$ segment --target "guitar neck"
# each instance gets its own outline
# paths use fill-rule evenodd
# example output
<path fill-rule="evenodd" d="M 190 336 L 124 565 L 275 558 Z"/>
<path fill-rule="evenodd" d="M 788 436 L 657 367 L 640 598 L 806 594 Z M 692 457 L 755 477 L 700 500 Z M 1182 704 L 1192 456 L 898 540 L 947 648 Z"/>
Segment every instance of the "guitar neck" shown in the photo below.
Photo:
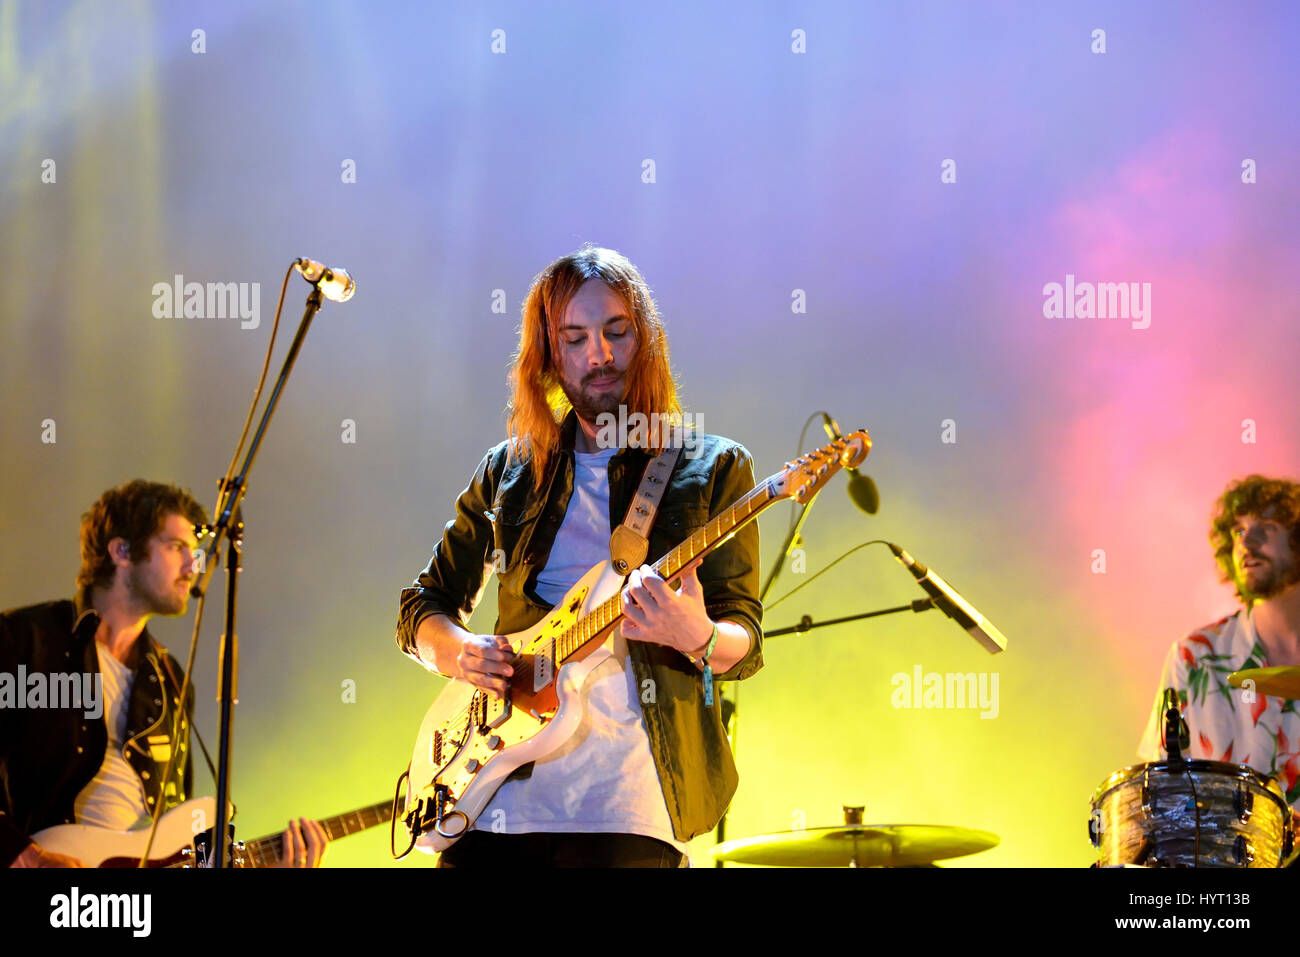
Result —
<path fill-rule="evenodd" d="M 391 801 L 385 801 L 318 821 L 328 837 L 332 841 L 390 821 L 392 805 Z M 244 850 L 247 855 L 249 867 L 265 867 L 275 865 L 285 856 L 283 832 L 255 839 L 246 843 Z"/>
<path fill-rule="evenodd" d="M 655 572 L 670 583 L 692 562 L 703 557 L 725 542 L 731 535 L 756 518 L 761 511 L 784 497 L 773 486 L 773 481 L 770 477 L 717 515 L 653 564 Z M 616 594 L 599 605 L 555 640 L 555 658 L 561 663 L 622 618 L 621 595 Z"/>

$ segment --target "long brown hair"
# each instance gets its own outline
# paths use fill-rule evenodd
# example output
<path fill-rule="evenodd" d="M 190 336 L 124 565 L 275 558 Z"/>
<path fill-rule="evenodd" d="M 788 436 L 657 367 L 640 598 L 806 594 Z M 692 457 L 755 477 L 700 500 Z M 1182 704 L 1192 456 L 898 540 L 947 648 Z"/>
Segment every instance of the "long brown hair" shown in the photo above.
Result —
<path fill-rule="evenodd" d="M 671 372 L 666 332 L 645 279 L 626 257 L 615 251 L 590 244 L 553 262 L 535 277 L 523 305 L 518 347 L 509 376 L 511 391 L 507 431 L 511 455 L 533 462 L 535 487 L 540 488 L 550 459 L 559 446 L 560 424 L 571 408 L 562 388 L 555 358 L 560 352 L 559 327 L 571 300 L 584 283 L 595 278 L 605 283 L 622 300 L 631 317 L 638 344 L 629 372 L 625 400 L 628 414 L 680 416 L 676 385 Z M 660 451 L 658 430 L 651 429 L 650 451 Z"/>

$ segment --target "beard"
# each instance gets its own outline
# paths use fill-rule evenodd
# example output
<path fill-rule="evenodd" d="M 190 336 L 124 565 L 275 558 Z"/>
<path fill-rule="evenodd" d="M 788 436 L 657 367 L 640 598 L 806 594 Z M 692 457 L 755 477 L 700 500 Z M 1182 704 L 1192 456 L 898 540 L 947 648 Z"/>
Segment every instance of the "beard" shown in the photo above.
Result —
<path fill-rule="evenodd" d="M 1300 581 L 1300 566 L 1293 556 L 1284 564 L 1279 566 L 1270 559 L 1264 559 L 1268 563 L 1261 568 L 1256 566 L 1257 577 L 1252 585 L 1246 569 L 1241 569 L 1238 574 L 1239 589 L 1249 601 L 1266 600 L 1277 596 L 1284 590 Z"/>
<path fill-rule="evenodd" d="M 609 390 L 589 390 L 589 383 L 601 374 L 590 376 L 577 386 L 562 378 L 560 384 L 563 392 L 579 417 L 594 424 L 601 414 L 616 414 L 624 399 L 626 373 L 620 373 L 617 387 Z"/>
<path fill-rule="evenodd" d="M 127 579 L 127 589 L 130 597 L 140 609 L 149 614 L 168 616 L 178 616 L 185 613 L 188 601 L 188 591 L 178 594 L 174 586 L 165 591 L 156 590 L 146 575 L 144 566 L 137 565 L 132 567 Z"/>

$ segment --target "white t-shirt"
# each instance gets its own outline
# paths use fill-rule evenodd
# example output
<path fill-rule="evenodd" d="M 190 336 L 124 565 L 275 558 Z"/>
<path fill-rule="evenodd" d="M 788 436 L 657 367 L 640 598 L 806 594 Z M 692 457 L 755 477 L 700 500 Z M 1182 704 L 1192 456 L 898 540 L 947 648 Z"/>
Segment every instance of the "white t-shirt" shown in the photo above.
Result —
<path fill-rule="evenodd" d="M 1295 701 L 1253 692 L 1253 702 L 1244 690 L 1227 685 L 1227 676 L 1237 670 L 1270 666 L 1264 646 L 1260 643 L 1251 611 L 1244 609 L 1173 643 L 1165 661 L 1156 700 L 1137 753 L 1145 761 L 1163 761 L 1161 693 L 1166 686 L 1178 689 L 1190 735 L 1189 758 L 1248 765 L 1258 771 L 1278 778 L 1289 804 L 1300 804 L 1300 720 Z"/>
<path fill-rule="evenodd" d="M 97 774 L 80 792 L 74 804 L 76 823 L 97 826 L 117 831 L 129 830 L 149 820 L 142 781 L 123 755 L 128 703 L 135 673 L 96 643 L 103 682 L 104 719 L 107 726 L 108 739 L 104 759 Z"/>
<path fill-rule="evenodd" d="M 530 778 L 505 782 L 477 820 L 475 828 L 503 833 L 631 833 L 657 838 L 686 853 L 686 845 L 675 839 L 644 723 L 636 681 L 626 643 L 617 627 L 607 647 L 594 653 L 608 658 L 591 671 L 581 689 L 582 717 L 576 732 L 559 750 L 536 762 Z M 594 565 L 609 558 L 608 464 L 616 449 L 592 453 L 575 453 L 574 489 L 545 568 L 538 573 L 536 591 L 541 600 L 553 605 Z"/>

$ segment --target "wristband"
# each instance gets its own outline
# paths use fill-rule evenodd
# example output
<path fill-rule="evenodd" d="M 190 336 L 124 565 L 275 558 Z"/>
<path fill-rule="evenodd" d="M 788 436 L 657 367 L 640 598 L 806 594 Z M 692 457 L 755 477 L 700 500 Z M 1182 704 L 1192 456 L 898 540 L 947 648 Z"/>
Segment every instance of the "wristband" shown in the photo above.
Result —
<path fill-rule="evenodd" d="M 709 659 L 714 651 L 719 634 L 718 627 L 714 623 L 711 637 L 701 658 L 704 663 L 703 675 L 705 702 L 706 706 L 712 707 L 714 702 L 713 687 L 713 674 Z"/>

